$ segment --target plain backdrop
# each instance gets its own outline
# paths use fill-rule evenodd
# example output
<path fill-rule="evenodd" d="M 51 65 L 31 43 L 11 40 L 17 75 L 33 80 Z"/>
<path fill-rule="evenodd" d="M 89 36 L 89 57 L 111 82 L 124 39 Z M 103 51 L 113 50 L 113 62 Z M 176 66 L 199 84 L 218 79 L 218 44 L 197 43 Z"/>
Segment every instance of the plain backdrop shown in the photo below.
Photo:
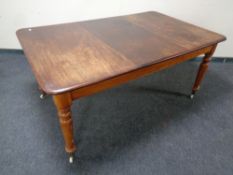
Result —
<path fill-rule="evenodd" d="M 216 52 L 215 56 L 229 57 L 233 57 L 233 53 L 232 49 L 233 43 L 233 0 L 221 0 L 223 1 L 215 0 L 186 0 L 188 1 L 180 0 L 118 0 L 114 1 L 106 0 L 42 0 L 38 1 L 34 0 L 0 0 L 0 48 L 8 48 L 17 49 L 21 48 L 15 35 L 15 31 L 20 28 L 35 26 L 77 21 L 122 15 L 146 11 L 157 11 L 180 19 L 222 34 L 227 35 L 227 41 L 220 44 Z"/>

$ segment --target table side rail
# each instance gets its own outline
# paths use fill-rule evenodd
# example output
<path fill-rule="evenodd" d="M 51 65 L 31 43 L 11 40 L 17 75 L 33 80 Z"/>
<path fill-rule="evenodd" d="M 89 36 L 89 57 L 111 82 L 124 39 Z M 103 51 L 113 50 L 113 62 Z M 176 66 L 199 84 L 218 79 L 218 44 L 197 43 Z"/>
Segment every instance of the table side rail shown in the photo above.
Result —
<path fill-rule="evenodd" d="M 203 54 L 209 53 L 213 47 L 217 46 L 216 45 L 212 45 L 186 54 L 170 59 L 148 66 L 135 70 L 129 72 L 106 80 L 101 81 L 97 83 L 93 84 L 83 87 L 70 91 L 71 95 L 71 98 L 74 100 L 78 98 L 88 96 L 90 95 L 110 88 L 127 82 L 138 78 L 164 69 L 183 62 Z"/>

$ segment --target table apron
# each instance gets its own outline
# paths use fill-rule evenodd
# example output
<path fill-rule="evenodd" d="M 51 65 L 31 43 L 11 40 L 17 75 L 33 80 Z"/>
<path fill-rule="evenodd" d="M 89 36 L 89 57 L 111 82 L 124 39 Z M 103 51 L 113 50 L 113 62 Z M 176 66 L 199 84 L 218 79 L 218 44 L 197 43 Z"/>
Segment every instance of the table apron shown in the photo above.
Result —
<path fill-rule="evenodd" d="M 127 73 L 105 80 L 101 81 L 97 83 L 93 84 L 83 87 L 70 91 L 71 96 L 72 100 L 74 100 L 78 98 L 88 96 L 90 95 L 98 92 L 127 82 L 152 73 L 168 68 L 179 63 L 181 63 L 188 60 L 203 54 L 209 53 L 215 46 L 216 48 L 216 44 L 209 46 L 189 53 L 175 57 L 175 58 L 170 59 L 144 67 L 136 70 L 131 71 Z"/>

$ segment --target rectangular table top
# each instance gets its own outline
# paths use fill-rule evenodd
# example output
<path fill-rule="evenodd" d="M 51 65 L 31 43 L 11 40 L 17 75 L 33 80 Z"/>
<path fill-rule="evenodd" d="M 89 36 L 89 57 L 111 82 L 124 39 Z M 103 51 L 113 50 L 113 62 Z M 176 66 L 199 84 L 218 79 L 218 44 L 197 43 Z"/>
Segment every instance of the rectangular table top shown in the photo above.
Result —
<path fill-rule="evenodd" d="M 224 36 L 193 25 L 156 12 L 146 12 L 137 14 L 88 21 L 46 26 L 21 29 L 17 31 L 17 35 L 38 82 L 40 86 L 46 93 L 55 94 L 79 88 L 121 75 L 134 70 L 169 59 L 218 43 L 226 39 Z"/>

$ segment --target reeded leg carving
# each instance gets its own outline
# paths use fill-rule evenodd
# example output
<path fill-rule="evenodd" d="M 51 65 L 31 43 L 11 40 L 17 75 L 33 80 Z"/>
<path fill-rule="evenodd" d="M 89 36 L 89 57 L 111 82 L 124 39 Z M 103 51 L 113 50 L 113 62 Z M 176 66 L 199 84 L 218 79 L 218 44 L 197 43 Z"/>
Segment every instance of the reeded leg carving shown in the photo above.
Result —
<path fill-rule="evenodd" d="M 65 148 L 66 152 L 70 154 L 69 160 L 71 164 L 73 161 L 73 153 L 75 152 L 76 148 L 74 141 L 73 126 L 72 118 L 71 113 L 71 109 L 72 101 L 71 97 L 69 93 L 66 93 L 62 94 L 54 95 L 53 98 L 55 104 L 57 108 L 59 120 L 65 143 Z"/>
<path fill-rule="evenodd" d="M 209 63 L 212 56 L 213 55 L 217 45 L 213 46 L 213 47 L 209 53 L 206 53 L 201 64 L 200 65 L 195 81 L 195 82 L 192 89 L 192 94 L 190 96 L 191 99 L 193 99 L 194 95 L 200 88 L 201 81 L 202 81 L 206 72 L 208 68 L 208 63 Z"/>

